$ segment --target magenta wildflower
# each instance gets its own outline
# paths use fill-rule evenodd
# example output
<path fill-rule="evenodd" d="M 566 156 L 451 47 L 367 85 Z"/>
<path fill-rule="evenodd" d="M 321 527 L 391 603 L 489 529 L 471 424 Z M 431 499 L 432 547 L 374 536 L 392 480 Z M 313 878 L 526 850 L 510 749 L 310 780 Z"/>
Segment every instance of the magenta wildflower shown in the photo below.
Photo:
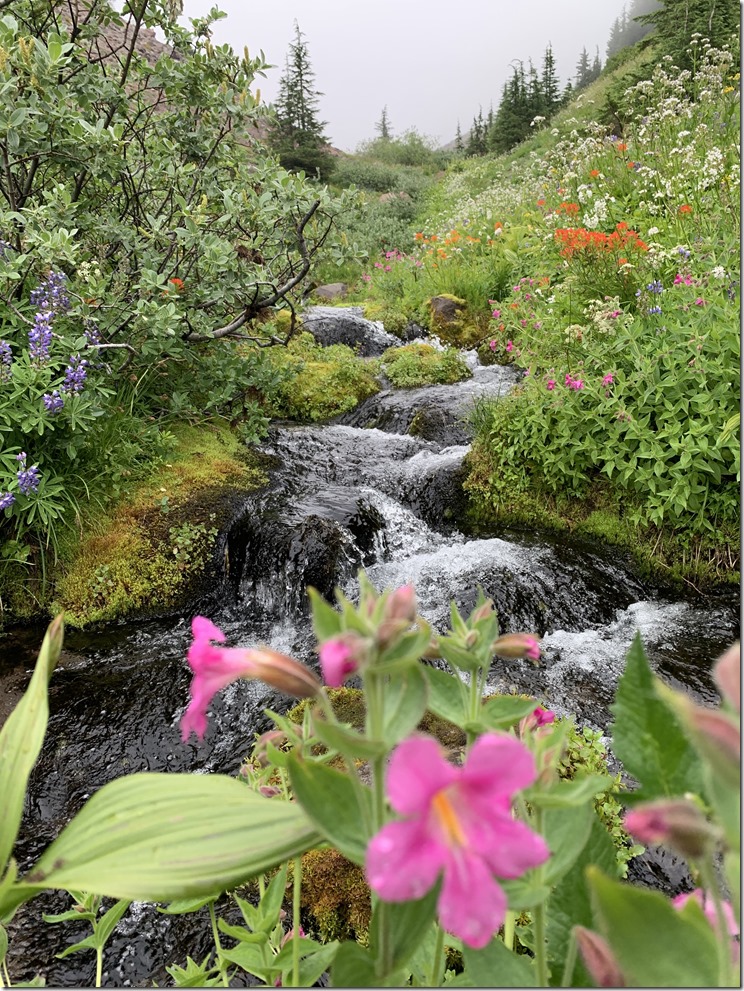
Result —
<path fill-rule="evenodd" d="M 513 350 L 514 346 L 512 341 L 508 340 L 505 348 L 507 352 L 511 352 Z"/>
<path fill-rule="evenodd" d="M 680 910 L 691 898 L 697 901 L 702 908 L 704 913 L 714 930 L 718 929 L 714 900 L 698 887 L 693 892 L 680 894 L 671 900 L 675 909 Z M 740 954 L 740 948 L 736 938 L 740 933 L 731 903 L 724 901 L 722 907 L 725 920 L 731 940 L 731 949 L 733 962 L 738 965 Z"/>
<path fill-rule="evenodd" d="M 512 736 L 488 732 L 474 743 L 462 767 L 456 767 L 445 760 L 435 739 L 416 735 L 400 744 L 393 753 L 387 773 L 387 793 L 394 811 L 406 818 L 388 823 L 373 837 L 367 849 L 366 872 L 370 888 L 384 901 L 399 902 L 419 899 L 444 875 L 438 902 L 438 913 L 441 926 L 475 949 L 484 947 L 503 923 L 508 899 L 494 877 L 511 879 L 546 861 L 550 852 L 544 840 L 523 823 L 511 818 L 512 795 L 536 779 L 535 761 L 526 747 Z"/>
<path fill-rule="evenodd" d="M 320 647 L 318 651 L 323 679 L 324 683 L 331 687 L 340 687 L 349 675 L 353 674 L 358 668 L 361 655 L 364 645 L 357 634 L 350 632 L 324 642 Z"/>
<path fill-rule="evenodd" d="M 192 632 L 194 640 L 187 653 L 187 660 L 193 672 L 191 687 L 191 701 L 181 720 L 182 739 L 186 743 L 192 731 L 202 740 L 207 728 L 206 709 L 215 694 L 232 682 L 240 678 L 259 679 L 283 692 L 299 697 L 313 697 L 321 687 L 314 673 L 292 658 L 266 648 L 227 648 L 215 646 L 212 642 L 224 643 L 226 635 L 208 619 L 197 615 L 192 621 Z"/>
<path fill-rule="evenodd" d="M 613 384 L 614 379 L 613 374 L 609 373 L 603 377 L 602 381 L 602 385 L 606 387 Z"/>
<path fill-rule="evenodd" d="M 699 297 L 695 299 L 694 304 L 697 306 L 702 306 L 706 305 L 706 301 L 701 297 Z"/>
<path fill-rule="evenodd" d="M 493 339 L 489 341 L 489 348 L 492 350 L 496 350 L 497 346 L 497 341 Z"/>
<path fill-rule="evenodd" d="M 552 379 L 548 379 L 546 385 L 546 389 L 547 387 L 548 391 L 553 391 L 556 387 L 556 381 Z"/>
<path fill-rule="evenodd" d="M 528 734 L 546 725 L 553 723 L 556 718 L 554 711 L 546 709 L 541 706 L 537 706 L 531 714 L 523 718 L 519 724 L 519 735 L 522 739 Z"/>
<path fill-rule="evenodd" d="M 494 309 L 492 312 L 492 317 L 498 319 L 501 315 L 501 311 L 498 309 Z"/>

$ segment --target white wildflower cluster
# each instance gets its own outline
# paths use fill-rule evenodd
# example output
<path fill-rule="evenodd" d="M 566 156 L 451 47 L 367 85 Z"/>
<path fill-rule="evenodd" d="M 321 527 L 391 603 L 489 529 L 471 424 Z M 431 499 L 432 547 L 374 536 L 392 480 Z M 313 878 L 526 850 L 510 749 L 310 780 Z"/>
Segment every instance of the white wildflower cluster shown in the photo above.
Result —
<path fill-rule="evenodd" d="M 599 228 L 605 226 L 608 218 L 608 199 L 599 197 L 594 200 L 592 207 L 592 211 L 584 213 L 582 220 L 584 226 L 588 229 L 594 230 Z"/>
<path fill-rule="evenodd" d="M 603 335 L 616 334 L 619 328 L 628 324 L 633 318 L 622 311 L 619 296 L 608 296 L 601 300 L 592 300 L 583 311 L 588 320 L 590 325 L 587 329 Z"/>

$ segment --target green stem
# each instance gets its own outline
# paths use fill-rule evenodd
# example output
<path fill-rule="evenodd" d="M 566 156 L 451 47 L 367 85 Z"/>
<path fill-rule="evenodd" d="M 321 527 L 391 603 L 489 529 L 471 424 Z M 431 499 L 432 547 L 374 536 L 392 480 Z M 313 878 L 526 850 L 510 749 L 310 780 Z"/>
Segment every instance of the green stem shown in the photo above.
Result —
<path fill-rule="evenodd" d="M 719 978 L 718 987 L 739 987 L 738 981 L 732 981 L 732 963 L 731 942 L 720 890 L 713 863 L 706 857 L 699 865 L 700 872 L 704 890 L 713 900 L 716 915 L 717 943 L 719 962 Z"/>
<path fill-rule="evenodd" d="M 373 830 L 370 820 L 365 787 L 362 782 L 359 774 L 359 770 L 353 758 L 343 755 L 345 764 L 354 787 L 358 805 L 364 825 L 365 835 L 370 836 Z M 338 725 L 338 721 L 326 694 L 323 690 L 318 696 L 318 702 L 328 722 Z"/>
<path fill-rule="evenodd" d="M 103 947 L 99 945 L 96 949 L 96 968 L 95 987 L 100 989 L 102 982 L 102 973 L 103 951 Z"/>
<path fill-rule="evenodd" d="M 548 973 L 546 935 L 546 916 L 547 900 L 543 900 L 540 904 L 536 906 L 533 912 L 535 939 L 534 949 L 537 973 L 537 983 L 539 987 L 548 987 Z M 544 830 L 543 813 L 542 809 L 537 809 L 535 813 L 535 831 L 542 836 Z M 542 865 L 537 871 L 537 884 L 541 884 L 544 871 Z"/>
<path fill-rule="evenodd" d="M 561 983 L 561 987 L 572 987 L 572 983 L 578 949 L 575 932 L 572 928 L 569 940 L 562 979 Z"/>
<path fill-rule="evenodd" d="M 430 978 L 427 987 L 440 987 L 442 977 L 444 958 L 444 932 L 441 926 L 437 925 L 437 932 L 431 974 Z"/>
<path fill-rule="evenodd" d="M 300 987 L 300 916 L 302 869 L 302 857 L 296 857 L 294 863 L 293 890 L 293 919 L 292 960 L 292 987 Z"/>
<path fill-rule="evenodd" d="M 384 735 L 384 676 L 376 675 L 372 669 L 368 669 L 364 678 L 364 685 L 366 704 L 366 732 L 369 739 L 382 740 Z M 377 976 L 382 980 L 392 971 L 392 942 L 390 928 L 388 906 L 375 897 L 374 906 L 378 921 L 378 933 Z M 384 780 L 386 765 L 386 755 L 382 754 L 371 761 L 373 781 L 373 832 L 379 831 L 385 823 L 387 813 L 384 789 Z"/>
<path fill-rule="evenodd" d="M 209 902 L 208 908 L 213 936 L 214 941 L 219 963 L 219 967 L 224 987 L 229 987 L 229 978 L 221 957 L 221 952 L 222 948 L 218 930 L 214 906 L 214 902 Z"/>
<path fill-rule="evenodd" d="M 510 910 L 507 910 L 504 921 L 504 935 L 503 937 L 505 946 L 510 950 L 514 950 L 514 942 L 516 919 L 516 913 Z"/>

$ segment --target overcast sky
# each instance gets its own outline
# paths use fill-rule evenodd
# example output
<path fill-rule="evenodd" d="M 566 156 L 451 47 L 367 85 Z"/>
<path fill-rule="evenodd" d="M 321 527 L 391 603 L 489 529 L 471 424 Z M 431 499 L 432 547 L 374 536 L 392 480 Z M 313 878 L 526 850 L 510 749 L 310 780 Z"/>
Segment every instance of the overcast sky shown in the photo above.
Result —
<path fill-rule="evenodd" d="M 337 0 L 184 0 L 184 18 L 204 16 L 215 3 L 228 16 L 214 25 L 213 40 L 220 44 L 228 43 L 240 53 L 245 45 L 252 56 L 263 50 L 267 60 L 275 65 L 259 83 L 263 99 L 270 103 L 275 97 L 296 19 L 306 41 L 320 99 L 320 115 L 332 145 L 352 152 L 360 142 L 375 137 L 375 126 L 385 105 L 394 136 L 414 127 L 443 145 L 454 138 L 458 122 L 465 134 L 481 104 L 485 115 L 492 102 L 497 109 L 503 84 L 511 75 L 510 61 L 532 59 L 539 71 L 546 46 L 551 42 L 562 87 L 573 76 L 583 46 L 593 59 L 597 45 L 603 62 L 610 28 L 623 7 L 620 0 Z"/>

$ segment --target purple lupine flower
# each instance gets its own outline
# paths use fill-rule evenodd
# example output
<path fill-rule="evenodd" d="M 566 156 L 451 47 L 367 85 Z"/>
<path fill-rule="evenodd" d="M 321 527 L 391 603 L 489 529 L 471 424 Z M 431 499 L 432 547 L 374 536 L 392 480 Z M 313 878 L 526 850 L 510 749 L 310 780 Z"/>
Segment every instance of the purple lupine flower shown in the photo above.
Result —
<path fill-rule="evenodd" d="M 50 271 L 45 281 L 41 283 L 30 294 L 31 304 L 43 311 L 66 311 L 70 306 L 70 301 L 65 289 L 67 277 L 64 273 Z"/>
<path fill-rule="evenodd" d="M 65 392 L 79 394 L 83 390 L 87 374 L 88 361 L 81 358 L 79 354 L 75 354 L 70 357 L 68 365 L 65 371 L 65 380 L 61 388 Z"/>
<path fill-rule="evenodd" d="M 29 349 L 32 360 L 39 363 L 45 363 L 49 358 L 49 351 L 52 340 L 52 333 L 51 322 L 54 314 L 48 310 L 36 312 L 34 326 L 29 331 Z"/>
<path fill-rule="evenodd" d="M 655 306 L 648 308 L 647 313 L 651 315 L 659 315 L 663 312 L 660 306 Z"/>
<path fill-rule="evenodd" d="M 26 469 L 25 458 L 21 469 L 17 473 L 17 478 L 20 491 L 24 495 L 29 495 L 38 491 L 41 478 L 41 473 L 37 465 L 32 465 Z"/>
<path fill-rule="evenodd" d="M 6 380 L 10 378 L 10 370 L 12 363 L 12 350 L 10 344 L 4 340 L 0 340 L 0 381 Z"/>
<path fill-rule="evenodd" d="M 15 501 L 15 498 L 13 494 L 9 492 L 6 492 L 0 495 L 0 511 L 4 510 L 12 506 Z"/>
<path fill-rule="evenodd" d="M 96 323 L 93 320 L 87 319 L 84 322 L 84 333 L 88 346 L 92 348 L 100 346 L 100 331 Z"/>
<path fill-rule="evenodd" d="M 657 294 L 662 293 L 664 288 L 662 282 L 659 280 L 655 280 L 647 285 L 647 289 L 650 293 Z"/>
<path fill-rule="evenodd" d="M 59 412 L 64 407 L 64 400 L 63 398 L 58 390 L 54 390 L 50 393 L 44 394 L 43 399 L 43 403 L 46 411 L 52 414 Z"/>

